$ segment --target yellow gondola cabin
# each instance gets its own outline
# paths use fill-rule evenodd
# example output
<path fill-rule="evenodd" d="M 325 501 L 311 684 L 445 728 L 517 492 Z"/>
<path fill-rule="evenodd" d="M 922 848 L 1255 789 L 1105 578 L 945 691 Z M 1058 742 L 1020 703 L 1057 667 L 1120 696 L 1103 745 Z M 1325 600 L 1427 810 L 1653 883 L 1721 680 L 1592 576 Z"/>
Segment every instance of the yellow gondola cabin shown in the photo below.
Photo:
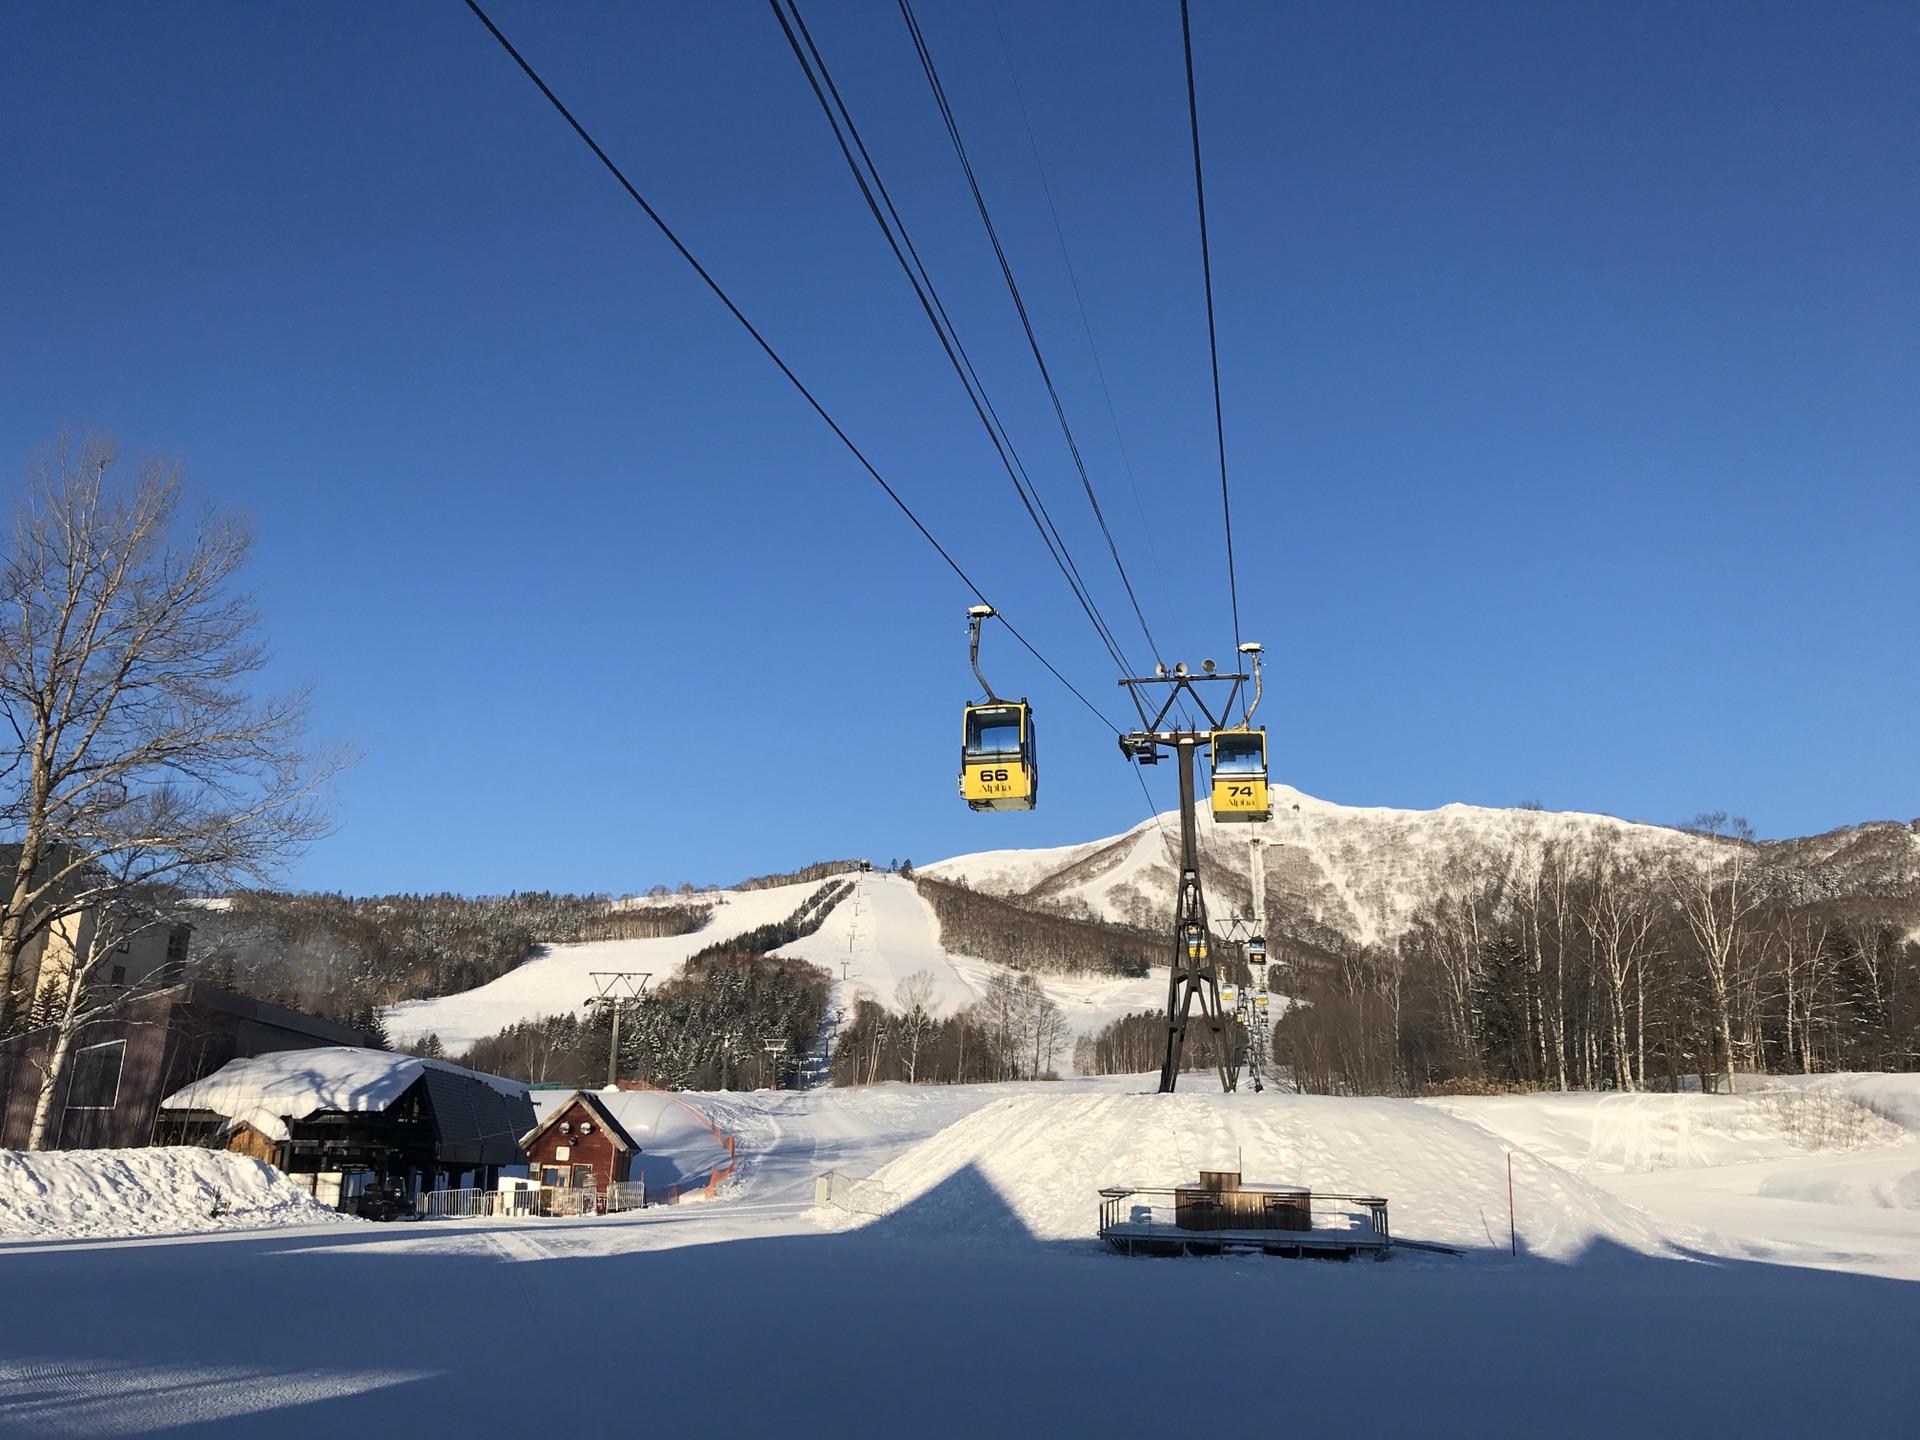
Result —
<path fill-rule="evenodd" d="M 1031 810 L 1037 798 L 1037 759 L 1032 708 L 1025 702 L 993 701 L 965 707 L 963 726 L 963 745 L 960 790 L 965 801 L 976 811 Z"/>
<path fill-rule="evenodd" d="M 1216 732 L 1212 739 L 1212 811 L 1215 822 L 1261 822 L 1271 818 L 1264 729 Z"/>

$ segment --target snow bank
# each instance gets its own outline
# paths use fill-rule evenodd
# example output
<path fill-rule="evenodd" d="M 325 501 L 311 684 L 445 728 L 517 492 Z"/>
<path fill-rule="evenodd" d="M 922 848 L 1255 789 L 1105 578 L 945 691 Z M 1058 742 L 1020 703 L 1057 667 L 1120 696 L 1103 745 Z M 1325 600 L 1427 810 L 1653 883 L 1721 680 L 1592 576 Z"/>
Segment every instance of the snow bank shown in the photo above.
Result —
<path fill-rule="evenodd" d="M 1920 1164 L 1909 1161 L 1881 1161 L 1858 1166 L 1836 1167 L 1814 1172 L 1785 1172 L 1767 1176 L 1758 1186 L 1757 1193 L 1764 1198 L 1896 1210 L 1920 1210 Z"/>
<path fill-rule="evenodd" d="M 1577 1173 L 1633 1174 L 1664 1170 L 1697 1169 L 1887 1146 L 1911 1138 L 1904 1129 L 1843 1095 L 1784 1091 L 1751 1095 L 1547 1093 L 1521 1096 L 1457 1098 L 1421 1102 L 1486 1128 L 1504 1140 Z"/>
<path fill-rule="evenodd" d="M 1836 1073 L 1832 1074 L 1742 1077 L 1742 1083 L 1767 1092 L 1779 1091 L 1840 1096 L 1863 1106 L 1910 1132 L 1920 1133 L 1920 1073 Z"/>
<path fill-rule="evenodd" d="M 186 1147 L 157 1148 L 29 1153 L 0 1150 L 0 1236 L 79 1238 L 223 1230 L 350 1221 L 319 1202 L 277 1170 L 257 1160 L 225 1152 Z M 225 1201 L 232 1213 L 215 1218 L 211 1213 L 217 1201 Z"/>
<path fill-rule="evenodd" d="M 1128 1184 L 1162 1187 L 1193 1179 L 1201 1168 L 1240 1169 L 1248 1183 L 1295 1183 L 1326 1193 L 1382 1194 L 1389 1198 L 1395 1235 L 1486 1251 L 1507 1249 L 1507 1146 L 1488 1129 L 1418 1102 L 1274 1095 L 1068 1094 L 1004 1099 L 954 1124 L 876 1171 L 865 1194 L 883 1196 L 881 1225 L 919 1240 L 1086 1240 L 1095 1234 L 1100 1187 Z M 1514 1156 L 1513 1178 L 1520 1244 L 1530 1253 L 1566 1259 L 1601 1241 L 1648 1253 L 1667 1253 L 1669 1239 L 1647 1216 L 1565 1170 L 1523 1152 Z M 839 1227 L 862 1222 L 836 1211 L 814 1211 L 821 1224 Z"/>

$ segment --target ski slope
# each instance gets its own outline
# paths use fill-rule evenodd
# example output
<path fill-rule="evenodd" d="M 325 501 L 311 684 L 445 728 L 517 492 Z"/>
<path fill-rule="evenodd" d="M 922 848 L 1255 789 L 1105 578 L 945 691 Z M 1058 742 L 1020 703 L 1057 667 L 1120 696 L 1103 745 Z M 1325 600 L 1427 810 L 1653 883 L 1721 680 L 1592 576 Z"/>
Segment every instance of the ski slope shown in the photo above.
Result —
<path fill-rule="evenodd" d="M 512 1024 L 548 1015 L 577 1012 L 596 991 L 591 971 L 636 970 L 648 973 L 654 986 L 678 973 L 689 956 L 714 943 L 788 917 L 820 885 L 820 881 L 755 891 L 717 893 L 714 917 L 698 932 L 678 937 L 555 945 L 491 983 L 459 994 L 400 1004 L 384 1012 L 388 1030 L 398 1044 L 435 1032 L 452 1055 Z M 776 952 L 820 965 L 833 978 L 830 1007 L 849 1015 L 862 998 L 896 1011 L 898 985 L 920 972 L 931 978 L 931 1007 L 945 1017 L 976 1001 L 1000 966 L 943 949 L 936 917 L 910 880 L 882 872 L 853 876 L 854 891 L 829 914 L 818 931 Z M 1163 966 L 1141 979 L 1035 974 L 1037 984 L 1063 1010 L 1073 1036 L 1094 1031 L 1120 1015 L 1164 1006 L 1168 973 Z M 1056 1061 L 1063 1074 L 1071 1070 L 1071 1038 Z"/>
<path fill-rule="evenodd" d="M 545 1016 L 578 1012 L 597 991 L 592 971 L 637 971 L 648 974 L 655 985 L 680 971 L 688 957 L 714 943 L 788 917 L 820 884 L 812 882 L 751 891 L 722 892 L 708 897 L 717 903 L 711 919 L 703 929 L 683 936 L 547 945 L 541 954 L 486 985 L 457 994 L 401 1003 L 384 1011 L 384 1022 L 396 1043 L 405 1043 L 428 1033 L 437 1034 L 452 1055 L 516 1023 Z"/>

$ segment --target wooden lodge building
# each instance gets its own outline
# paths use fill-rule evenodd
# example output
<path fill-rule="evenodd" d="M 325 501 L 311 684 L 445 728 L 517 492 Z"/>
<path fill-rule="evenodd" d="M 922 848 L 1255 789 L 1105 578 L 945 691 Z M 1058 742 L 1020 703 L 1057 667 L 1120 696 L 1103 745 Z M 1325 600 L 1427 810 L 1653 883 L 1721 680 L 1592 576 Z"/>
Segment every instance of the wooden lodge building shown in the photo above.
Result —
<path fill-rule="evenodd" d="M 242 1058 L 167 1097 L 155 1138 L 163 1143 L 214 1144 L 261 1159 L 309 1183 L 318 1198 L 337 1204 L 372 1186 L 406 1193 L 458 1187 L 466 1176 L 474 1188 L 495 1189 L 501 1168 L 525 1161 L 519 1138 L 533 1128 L 534 1112 L 526 1085 L 437 1060 L 343 1045 Z"/>
<path fill-rule="evenodd" d="M 596 1093 L 576 1091 L 550 1110 L 542 1120 L 519 1139 L 528 1159 L 530 1177 L 544 1187 L 577 1189 L 590 1186 L 603 1192 L 632 1179 L 632 1165 L 642 1149 Z"/>

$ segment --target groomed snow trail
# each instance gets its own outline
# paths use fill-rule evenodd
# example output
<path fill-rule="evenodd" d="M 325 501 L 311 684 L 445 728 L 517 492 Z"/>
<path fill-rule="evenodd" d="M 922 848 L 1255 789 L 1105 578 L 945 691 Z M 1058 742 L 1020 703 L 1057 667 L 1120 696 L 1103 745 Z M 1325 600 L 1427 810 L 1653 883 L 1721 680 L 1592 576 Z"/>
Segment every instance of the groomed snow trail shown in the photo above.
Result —
<path fill-rule="evenodd" d="M 1386 1195 L 1395 1235 L 1483 1251 L 1508 1250 L 1507 1146 L 1485 1128 L 1412 1101 L 1239 1094 L 1090 1094 L 1060 1088 L 1000 1101 L 972 1114 L 875 1172 L 872 1186 L 888 1195 L 887 1231 L 926 1240 L 987 1242 L 1090 1240 L 1101 1187 L 1120 1185 L 1170 1187 L 1206 1169 L 1239 1169 L 1249 1182 L 1302 1184 L 1329 1194 Z M 1670 1254 L 1672 1243 L 1703 1244 L 1704 1235 L 1672 1231 L 1566 1170 L 1521 1151 L 1513 1169 L 1520 1246 L 1530 1255 L 1571 1260 L 1598 1244 L 1654 1256 Z M 857 1223 L 835 1212 L 818 1211 L 815 1217 L 829 1226 Z"/>

